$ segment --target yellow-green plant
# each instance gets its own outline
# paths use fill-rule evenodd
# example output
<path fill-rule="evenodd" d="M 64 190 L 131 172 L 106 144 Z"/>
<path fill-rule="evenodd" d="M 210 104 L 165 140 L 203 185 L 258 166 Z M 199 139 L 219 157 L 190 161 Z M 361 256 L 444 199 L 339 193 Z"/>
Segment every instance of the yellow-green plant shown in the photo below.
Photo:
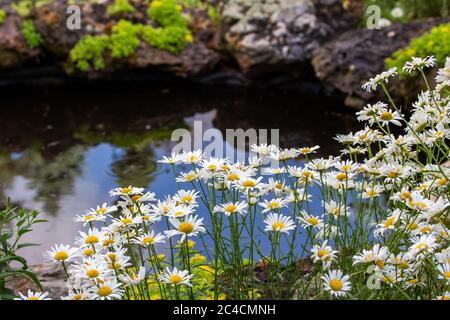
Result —
<path fill-rule="evenodd" d="M 33 3 L 32 0 L 20 0 L 11 4 L 11 8 L 15 10 L 20 16 L 24 18 L 28 16 L 29 16 L 30 13 L 33 7 Z"/>
<path fill-rule="evenodd" d="M 1 26 L 4 22 L 6 16 L 6 12 L 4 10 L 0 9 L 0 24 Z"/>
<path fill-rule="evenodd" d="M 122 58 L 127 57 L 133 53 L 139 45 L 140 42 L 139 35 L 142 29 L 142 24 L 134 24 L 129 21 L 125 20 L 121 20 L 112 28 L 112 32 L 110 36 L 110 42 L 109 47 L 111 50 L 111 56 L 114 58 Z"/>
<path fill-rule="evenodd" d="M 109 15 L 113 15 L 125 13 L 130 13 L 134 12 L 135 8 L 130 4 L 128 0 L 115 0 L 115 2 L 111 4 L 107 7 L 107 12 Z"/>
<path fill-rule="evenodd" d="M 95 70 L 99 70 L 105 67 L 103 55 L 104 51 L 108 48 L 109 42 L 109 37 L 105 35 L 99 36 L 95 36 L 87 35 L 82 38 L 70 52 L 70 58 L 72 62 L 74 62 L 76 67 L 83 72 L 87 72 L 91 67 Z"/>
<path fill-rule="evenodd" d="M 36 30 L 32 20 L 24 20 L 21 25 L 21 31 L 24 38 L 29 48 L 35 48 L 39 46 L 42 42 L 42 37 L 38 31 Z"/>
<path fill-rule="evenodd" d="M 397 67 L 402 75 L 406 75 L 400 68 L 409 60 L 411 56 L 429 56 L 434 55 L 438 64 L 444 64 L 446 58 L 450 52 L 450 23 L 446 23 L 435 27 L 428 32 L 417 38 L 413 39 L 407 47 L 399 50 L 386 60 L 386 67 L 388 68 Z"/>

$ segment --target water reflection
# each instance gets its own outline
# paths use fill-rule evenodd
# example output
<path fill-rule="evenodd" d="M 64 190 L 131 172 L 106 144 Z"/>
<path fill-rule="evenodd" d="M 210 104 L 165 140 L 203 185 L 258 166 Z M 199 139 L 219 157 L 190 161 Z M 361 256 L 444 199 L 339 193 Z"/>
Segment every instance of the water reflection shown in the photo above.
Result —
<path fill-rule="evenodd" d="M 171 172 L 157 164 L 156 160 L 169 153 L 174 144 L 170 139 L 171 132 L 176 128 L 190 128 L 193 120 L 201 118 L 204 122 L 203 130 L 214 126 L 223 132 L 227 129 L 280 128 L 280 142 L 285 146 L 321 144 L 324 156 L 336 152 L 336 145 L 329 140 L 336 132 L 348 132 L 356 126 L 351 115 L 335 112 L 342 106 L 322 98 L 302 96 L 288 96 L 276 93 L 218 92 L 192 88 L 150 88 L 135 86 L 107 88 L 109 87 L 92 87 L 72 89 L 29 90 L 25 96 L 15 89 L 2 93 L 3 98 L 0 102 L 0 123 L 4 133 L 0 137 L 0 201 L 10 196 L 14 202 L 27 208 L 40 210 L 49 223 L 40 225 L 30 236 L 33 242 L 42 243 L 41 247 L 28 249 L 24 253 L 32 264 L 42 261 L 41 252 L 55 243 L 71 243 L 80 225 L 73 224 L 73 217 L 98 204 L 110 201 L 107 194 L 108 190 L 119 185 L 149 186 L 159 196 L 175 192 L 176 185 L 170 177 Z"/>

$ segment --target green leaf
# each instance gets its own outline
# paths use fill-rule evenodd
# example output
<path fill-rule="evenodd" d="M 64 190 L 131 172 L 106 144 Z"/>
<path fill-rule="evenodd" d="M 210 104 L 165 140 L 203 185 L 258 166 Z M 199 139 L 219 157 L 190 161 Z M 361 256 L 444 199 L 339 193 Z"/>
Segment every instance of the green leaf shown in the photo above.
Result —
<path fill-rule="evenodd" d="M 19 275 L 17 274 L 22 274 L 26 276 L 32 280 L 38 287 L 41 291 L 42 290 L 42 286 L 41 286 L 40 282 L 35 274 L 29 271 L 21 269 L 17 270 L 15 270 L 13 271 L 0 273 L 0 279 L 5 279 L 9 277 L 15 277 Z"/>
<path fill-rule="evenodd" d="M 24 269 L 25 268 L 26 270 L 27 266 L 27 263 L 25 259 L 21 257 L 14 255 L 10 256 L 0 257 L 0 264 L 2 263 L 6 263 L 11 261 L 15 261 L 21 263 Z"/>

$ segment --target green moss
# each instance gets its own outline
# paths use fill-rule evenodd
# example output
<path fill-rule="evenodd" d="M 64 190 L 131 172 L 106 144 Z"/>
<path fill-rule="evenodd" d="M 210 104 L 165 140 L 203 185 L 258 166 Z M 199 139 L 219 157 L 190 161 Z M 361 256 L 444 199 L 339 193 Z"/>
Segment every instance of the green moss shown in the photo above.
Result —
<path fill-rule="evenodd" d="M 438 64 L 444 64 L 447 56 L 449 55 L 450 49 L 450 23 L 437 26 L 431 29 L 431 31 L 417 38 L 413 39 L 407 47 L 397 51 L 389 58 L 385 62 L 387 68 L 397 67 L 402 75 L 406 75 L 401 70 L 404 64 L 413 56 L 420 57 L 424 57 L 433 55 L 436 59 Z"/>
<path fill-rule="evenodd" d="M 115 15 L 125 13 L 133 13 L 135 9 L 128 1 L 129 0 L 115 0 L 115 2 L 111 4 L 107 7 L 107 13 L 110 15 Z"/>
<path fill-rule="evenodd" d="M 31 20 L 24 20 L 22 23 L 21 27 L 21 31 L 24 38 L 28 46 L 28 47 L 33 48 L 37 47 L 42 43 L 42 39 L 41 35 L 37 32 L 33 23 Z"/>
<path fill-rule="evenodd" d="M 0 9 L 0 24 L 1 26 L 4 22 L 6 16 L 6 12 L 4 10 Z"/>
<path fill-rule="evenodd" d="M 21 0 L 17 2 L 11 4 L 11 8 L 17 12 L 22 18 L 28 17 L 33 7 L 33 3 L 32 0 Z"/>
<path fill-rule="evenodd" d="M 110 42 L 111 56 L 114 58 L 124 58 L 130 56 L 136 49 L 140 43 L 139 35 L 142 30 L 142 24 L 134 24 L 126 20 L 120 20 L 112 29 L 112 33 L 110 37 Z"/>
<path fill-rule="evenodd" d="M 181 13 L 182 7 L 173 0 L 156 0 L 151 3 L 147 12 L 148 17 L 160 25 L 160 28 L 144 27 L 142 34 L 143 40 L 150 46 L 173 53 L 178 53 L 183 50 L 187 43 L 192 42 L 193 38 L 191 33 L 187 26 L 186 22 Z"/>
<path fill-rule="evenodd" d="M 87 35 L 82 38 L 70 52 L 70 58 L 77 68 L 86 73 L 91 67 L 95 70 L 99 70 L 105 67 L 104 62 L 103 55 L 104 51 L 109 45 L 109 37 L 105 35 L 99 36 L 93 36 Z"/>
<path fill-rule="evenodd" d="M 163 27 L 175 26 L 184 27 L 186 28 L 186 23 L 181 13 L 182 9 L 181 5 L 177 4 L 175 0 L 156 0 L 152 1 L 147 12 L 148 17 Z"/>
<path fill-rule="evenodd" d="M 147 26 L 143 28 L 142 35 L 143 40 L 150 46 L 173 53 L 178 53 L 184 49 L 186 42 L 192 42 L 192 37 L 188 29 L 175 26 L 168 27 L 164 28 L 153 28 Z"/>

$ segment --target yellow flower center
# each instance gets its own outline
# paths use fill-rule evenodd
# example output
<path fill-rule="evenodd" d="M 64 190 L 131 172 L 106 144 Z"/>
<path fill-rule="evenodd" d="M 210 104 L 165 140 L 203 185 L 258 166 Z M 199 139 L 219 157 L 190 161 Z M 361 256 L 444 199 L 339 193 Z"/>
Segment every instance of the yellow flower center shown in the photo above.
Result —
<path fill-rule="evenodd" d="M 35 297 L 28 297 L 27 300 L 39 300 L 39 298 Z"/>
<path fill-rule="evenodd" d="M 59 251 L 54 254 L 54 259 L 58 261 L 63 261 L 68 259 L 69 257 L 68 253 L 63 251 Z"/>
<path fill-rule="evenodd" d="M 415 230 L 419 227 L 418 226 L 416 223 L 412 223 L 408 225 L 408 229 L 411 230 Z"/>
<path fill-rule="evenodd" d="M 115 253 L 108 253 L 107 256 L 113 263 L 116 259 L 117 258 Z"/>
<path fill-rule="evenodd" d="M 94 244 L 99 242 L 99 240 L 97 236 L 92 235 L 87 237 L 86 236 L 85 243 L 86 244 Z"/>
<path fill-rule="evenodd" d="M 440 179 L 439 179 L 437 183 L 438 183 L 439 186 L 443 186 L 447 183 L 447 179 L 443 178 L 442 178 Z"/>
<path fill-rule="evenodd" d="M 183 195 L 185 196 L 181 197 L 180 202 L 184 203 L 188 203 L 192 201 L 193 200 L 192 196 L 188 195 Z"/>
<path fill-rule="evenodd" d="M 99 276 L 99 271 L 95 269 L 91 269 L 86 271 L 86 276 L 87 276 L 92 279 L 93 278 L 97 278 L 95 277 Z"/>
<path fill-rule="evenodd" d="M 274 210 L 272 209 L 276 209 L 280 208 L 280 204 L 276 201 L 270 201 L 268 204 L 268 208 Z"/>
<path fill-rule="evenodd" d="M 309 217 L 307 220 L 308 223 L 312 225 L 315 225 L 319 224 L 319 223 L 318 219 L 317 219 L 313 217 Z"/>
<path fill-rule="evenodd" d="M 153 244 L 154 240 L 154 238 L 150 237 L 146 237 L 142 240 L 142 244 L 144 245 L 148 245 Z"/>
<path fill-rule="evenodd" d="M 342 281 L 338 279 L 331 279 L 329 283 L 330 288 L 334 291 L 340 291 L 342 289 L 343 285 Z"/>
<path fill-rule="evenodd" d="M 343 172 L 348 172 L 351 168 L 351 166 L 349 165 L 344 165 L 339 169 Z"/>
<path fill-rule="evenodd" d="M 185 178 L 186 181 L 191 181 L 195 179 L 195 175 L 194 173 L 190 173 L 186 175 Z"/>
<path fill-rule="evenodd" d="M 229 176 L 228 174 L 227 180 L 230 181 L 235 181 L 239 180 L 239 176 L 237 174 L 233 173 L 232 172 Z"/>
<path fill-rule="evenodd" d="M 399 172 L 395 171 L 391 171 L 387 173 L 387 176 L 390 178 L 397 178 L 399 176 Z"/>
<path fill-rule="evenodd" d="M 398 266 L 400 269 L 404 270 L 409 268 L 409 264 L 405 261 L 403 261 L 399 263 Z"/>
<path fill-rule="evenodd" d="M 380 116 L 380 119 L 384 121 L 389 121 L 393 119 L 393 116 L 391 112 L 385 111 L 386 112 L 382 112 Z"/>
<path fill-rule="evenodd" d="M 132 197 L 131 196 L 131 200 L 134 202 L 136 202 L 142 197 L 140 195 L 136 195 Z"/>
<path fill-rule="evenodd" d="M 184 222 L 179 225 L 178 230 L 179 231 L 186 234 L 190 234 L 193 230 L 193 226 L 192 224 L 187 222 Z"/>
<path fill-rule="evenodd" d="M 183 281 L 182 277 L 176 274 L 172 275 L 171 275 L 169 279 L 171 283 L 176 284 L 178 284 Z"/>
<path fill-rule="evenodd" d="M 275 186 L 275 188 L 280 190 L 283 189 L 283 184 L 279 183 L 276 183 Z"/>
<path fill-rule="evenodd" d="M 386 220 L 384 223 L 384 227 L 387 228 L 393 225 L 395 218 L 393 217 L 391 217 L 387 219 Z"/>
<path fill-rule="evenodd" d="M 182 211 L 178 211 L 174 213 L 174 216 L 177 217 L 181 216 L 185 213 Z"/>
<path fill-rule="evenodd" d="M 377 268 L 384 269 L 385 263 L 383 260 L 378 260 L 374 263 L 379 267 Z"/>
<path fill-rule="evenodd" d="M 90 249 L 85 249 L 83 252 L 83 253 L 85 256 L 89 256 L 93 254 L 94 252 L 94 250 L 89 248 Z"/>
<path fill-rule="evenodd" d="M 406 199 L 411 200 L 412 198 L 410 192 L 406 191 L 405 191 L 401 193 L 400 198 L 402 199 Z"/>
<path fill-rule="evenodd" d="M 336 179 L 340 181 L 342 181 L 346 179 L 347 178 L 347 174 L 345 173 L 340 173 L 336 175 Z"/>
<path fill-rule="evenodd" d="M 106 247 L 113 244 L 114 242 L 113 240 L 109 238 L 110 239 L 106 239 L 104 242 L 103 240 L 103 246 Z"/>
<path fill-rule="evenodd" d="M 132 189 L 128 187 L 124 187 L 126 188 L 120 188 L 120 192 L 124 194 L 128 194 L 131 193 Z"/>
<path fill-rule="evenodd" d="M 272 228 L 274 231 L 278 231 L 283 229 L 284 228 L 284 224 L 282 222 L 278 221 L 274 223 L 273 222 Z"/>
<path fill-rule="evenodd" d="M 96 210 L 96 214 L 101 215 L 101 214 L 105 214 L 107 210 L 105 209 L 107 208 L 99 208 Z"/>
<path fill-rule="evenodd" d="M 127 224 L 131 224 L 132 223 L 132 219 L 128 218 L 122 218 L 121 220 L 122 224 L 127 225 Z"/>
<path fill-rule="evenodd" d="M 369 197 L 373 197 L 377 195 L 377 192 L 373 190 L 369 190 L 368 192 L 367 190 L 367 196 Z"/>
<path fill-rule="evenodd" d="M 113 263 L 108 265 L 108 268 L 111 269 L 116 269 L 116 270 L 121 268 L 121 264 L 117 262 L 115 262 Z"/>
<path fill-rule="evenodd" d="M 208 165 L 207 169 L 210 171 L 214 171 L 218 168 L 217 167 L 215 164 L 212 164 Z"/>
<path fill-rule="evenodd" d="M 384 282 L 389 283 L 394 283 L 394 279 L 392 277 L 388 276 L 384 276 L 383 279 Z"/>
<path fill-rule="evenodd" d="M 237 208 L 234 204 L 228 204 L 225 208 L 224 210 L 229 213 L 233 213 Z"/>
<path fill-rule="evenodd" d="M 419 250 L 425 250 L 429 248 L 430 247 L 426 244 L 424 243 L 420 243 L 415 247 Z"/>
<path fill-rule="evenodd" d="M 254 181 L 250 180 L 245 180 L 247 181 L 244 181 L 242 185 L 247 188 L 254 187 L 256 186 L 254 185 L 256 185 Z"/>
<path fill-rule="evenodd" d="M 72 298 L 72 300 L 81 300 L 81 298 L 82 298 L 80 294 L 75 294 Z"/>
<path fill-rule="evenodd" d="M 430 227 L 424 227 L 420 229 L 420 232 L 423 233 L 428 233 L 432 230 L 431 229 Z"/>
<path fill-rule="evenodd" d="M 89 222 L 93 220 L 94 218 L 94 216 L 92 215 L 87 215 L 82 219 L 85 221 Z"/>
<path fill-rule="evenodd" d="M 446 279 L 450 279 L 450 271 L 446 271 L 448 272 L 444 272 L 444 276 Z"/>
<path fill-rule="evenodd" d="M 102 297 L 105 297 L 111 294 L 112 293 L 112 289 L 110 287 L 106 286 L 101 286 L 98 290 L 98 295 Z"/>
<path fill-rule="evenodd" d="M 304 178 L 308 178 L 312 176 L 313 175 L 312 172 L 308 171 L 304 171 L 303 170 L 302 175 Z"/>
<path fill-rule="evenodd" d="M 329 254 L 328 253 L 325 249 L 324 249 L 322 249 L 318 251 L 317 254 L 318 257 L 321 258 Z"/>

